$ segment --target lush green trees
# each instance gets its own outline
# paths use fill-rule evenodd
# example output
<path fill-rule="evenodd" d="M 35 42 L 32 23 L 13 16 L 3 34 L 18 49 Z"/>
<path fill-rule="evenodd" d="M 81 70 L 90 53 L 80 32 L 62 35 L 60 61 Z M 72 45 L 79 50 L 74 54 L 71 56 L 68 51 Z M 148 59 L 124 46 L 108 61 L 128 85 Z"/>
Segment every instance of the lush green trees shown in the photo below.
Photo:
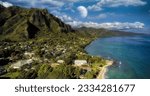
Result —
<path fill-rule="evenodd" d="M 61 65 L 60 65 L 53 69 L 53 71 L 49 73 L 48 78 L 53 79 L 57 79 L 55 78 L 60 79 L 64 79 L 75 78 L 74 71 L 75 69 L 76 68 L 70 65 L 63 64 Z"/>
<path fill-rule="evenodd" d="M 85 75 L 85 78 L 88 79 L 93 79 L 95 74 L 94 71 L 87 71 Z"/>
<path fill-rule="evenodd" d="M 23 79 L 33 79 L 37 78 L 37 72 L 34 70 L 29 70 L 27 71 L 24 70 L 20 71 L 20 73 L 18 77 L 16 78 Z"/>
<path fill-rule="evenodd" d="M 46 78 L 49 73 L 52 72 L 53 69 L 50 65 L 46 64 L 42 64 L 39 70 L 38 71 L 38 78 L 42 78 L 40 79 L 45 78 Z"/>
<path fill-rule="evenodd" d="M 81 74 L 81 70 L 78 66 L 77 68 L 76 66 L 75 71 L 74 73 L 76 78 L 79 79 Z"/>

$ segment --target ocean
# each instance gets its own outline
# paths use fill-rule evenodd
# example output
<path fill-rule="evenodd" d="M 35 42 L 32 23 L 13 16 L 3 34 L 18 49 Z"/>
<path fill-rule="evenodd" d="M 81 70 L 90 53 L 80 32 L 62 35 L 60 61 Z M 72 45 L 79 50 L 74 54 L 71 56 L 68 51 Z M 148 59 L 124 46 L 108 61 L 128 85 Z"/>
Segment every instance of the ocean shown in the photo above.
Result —
<path fill-rule="evenodd" d="M 99 56 L 103 56 L 101 57 L 112 59 L 116 61 L 116 63 L 108 68 L 108 70 L 105 75 L 105 78 L 110 79 L 150 79 L 150 35 L 139 35 L 137 36 L 132 36 L 120 37 L 116 37 L 100 38 L 94 41 L 84 49 L 89 53 L 89 54 Z"/>

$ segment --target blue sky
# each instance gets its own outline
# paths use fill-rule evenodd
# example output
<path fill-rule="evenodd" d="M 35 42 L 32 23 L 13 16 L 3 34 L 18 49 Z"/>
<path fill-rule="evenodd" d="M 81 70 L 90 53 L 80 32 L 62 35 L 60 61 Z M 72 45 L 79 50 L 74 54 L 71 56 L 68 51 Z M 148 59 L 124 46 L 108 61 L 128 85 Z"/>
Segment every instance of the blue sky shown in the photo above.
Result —
<path fill-rule="evenodd" d="M 60 18 L 65 22 L 72 25 L 74 27 L 82 27 L 82 26 L 98 28 L 104 27 L 105 28 L 124 29 L 137 28 L 150 27 L 150 0 L 0 0 L 0 3 L 4 5 L 4 3 L 6 7 L 12 5 L 10 4 L 29 8 L 33 7 L 40 8 L 46 8 L 50 11 L 49 12 Z"/>

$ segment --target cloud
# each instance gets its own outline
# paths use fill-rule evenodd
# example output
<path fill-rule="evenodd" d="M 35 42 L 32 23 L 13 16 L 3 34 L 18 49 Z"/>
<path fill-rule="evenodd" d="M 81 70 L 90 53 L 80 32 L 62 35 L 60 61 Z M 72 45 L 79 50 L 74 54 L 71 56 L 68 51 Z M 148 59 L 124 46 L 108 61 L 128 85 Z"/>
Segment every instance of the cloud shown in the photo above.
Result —
<path fill-rule="evenodd" d="M 119 22 L 115 22 L 111 23 L 112 22 L 104 23 L 98 23 L 90 22 L 86 22 L 84 23 L 83 23 L 79 26 L 86 27 L 99 28 L 112 29 L 120 30 L 121 29 L 135 29 L 144 28 L 144 24 L 140 22 L 136 22 L 132 23 L 127 22 L 123 23 Z"/>
<path fill-rule="evenodd" d="M 19 5 L 27 7 L 62 7 L 65 3 L 63 1 L 57 0 L 7 0 L 17 5 Z"/>
<path fill-rule="evenodd" d="M 41 3 L 45 4 L 43 3 L 47 4 L 45 3 L 49 4 L 48 3 L 55 6 L 62 7 L 64 4 L 64 2 L 55 0 L 41 0 Z"/>
<path fill-rule="evenodd" d="M 107 14 L 100 14 L 96 17 L 100 19 L 108 17 L 107 16 Z"/>
<path fill-rule="evenodd" d="M 108 17 L 110 15 L 103 13 L 98 15 L 94 16 L 96 15 L 92 16 L 88 16 L 87 19 L 91 20 L 96 19 L 103 19 Z"/>
<path fill-rule="evenodd" d="M 59 18 L 64 22 L 73 22 L 73 20 L 70 16 L 64 15 L 60 16 L 56 16 Z"/>
<path fill-rule="evenodd" d="M 111 12 L 104 12 L 106 13 L 101 13 L 98 15 L 90 16 L 86 17 L 90 20 L 97 19 L 104 19 L 109 17 L 113 18 L 111 17 L 115 17 L 120 16 L 120 14 L 116 14 Z"/>
<path fill-rule="evenodd" d="M 9 7 L 14 5 L 8 2 L 4 2 L 0 1 L 0 4 L 4 6 L 5 7 Z"/>
<path fill-rule="evenodd" d="M 64 0 L 70 2 L 76 2 L 81 1 L 83 0 Z"/>
<path fill-rule="evenodd" d="M 113 7 L 126 6 L 124 7 L 131 6 L 142 6 L 146 4 L 147 4 L 147 3 L 141 0 L 102 0 L 100 1 L 96 4 L 88 7 L 89 10 L 101 11 L 103 7 Z"/>
<path fill-rule="evenodd" d="M 68 24 L 75 28 L 86 27 L 90 28 L 94 28 L 99 29 L 99 28 L 112 29 L 118 30 L 125 29 L 139 29 L 144 28 L 144 23 L 139 22 L 135 22 L 131 23 L 127 22 L 121 23 L 123 22 L 111 22 L 103 23 L 89 22 L 85 22 L 79 21 L 70 17 L 71 16 L 64 15 L 62 16 L 56 16 L 59 18 L 64 22 L 67 24 Z"/>
<path fill-rule="evenodd" d="M 89 10 L 100 11 L 103 9 L 100 7 L 103 7 L 98 4 L 95 5 L 89 6 L 88 7 Z"/>
<path fill-rule="evenodd" d="M 61 7 L 65 5 L 66 4 L 78 2 L 82 1 L 84 0 L 6 0 L 8 1 L 18 5 L 21 5 L 27 7 L 51 7 L 49 8 L 54 7 Z"/>
<path fill-rule="evenodd" d="M 74 7 L 74 3 L 68 3 L 70 4 L 66 4 L 64 7 L 64 10 L 71 11 L 73 13 L 75 13 Z"/>
<path fill-rule="evenodd" d="M 79 6 L 77 9 L 79 12 L 82 18 L 83 18 L 87 17 L 88 13 L 87 9 L 83 6 Z"/>

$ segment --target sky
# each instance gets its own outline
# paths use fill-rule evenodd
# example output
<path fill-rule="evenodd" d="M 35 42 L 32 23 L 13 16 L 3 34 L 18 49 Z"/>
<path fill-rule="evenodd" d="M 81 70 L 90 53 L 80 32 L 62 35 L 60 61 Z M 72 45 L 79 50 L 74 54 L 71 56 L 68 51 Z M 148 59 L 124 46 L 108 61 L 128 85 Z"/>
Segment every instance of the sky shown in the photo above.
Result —
<path fill-rule="evenodd" d="M 20 6 L 28 8 L 34 7 L 37 8 L 44 8 L 48 9 L 48 11 L 58 17 L 63 21 L 68 24 L 69 24 L 73 27 L 89 27 L 98 28 L 117 29 L 133 29 L 150 28 L 150 0 L 0 0 L 0 4 L 4 5 L 5 7 L 14 6 Z"/>

